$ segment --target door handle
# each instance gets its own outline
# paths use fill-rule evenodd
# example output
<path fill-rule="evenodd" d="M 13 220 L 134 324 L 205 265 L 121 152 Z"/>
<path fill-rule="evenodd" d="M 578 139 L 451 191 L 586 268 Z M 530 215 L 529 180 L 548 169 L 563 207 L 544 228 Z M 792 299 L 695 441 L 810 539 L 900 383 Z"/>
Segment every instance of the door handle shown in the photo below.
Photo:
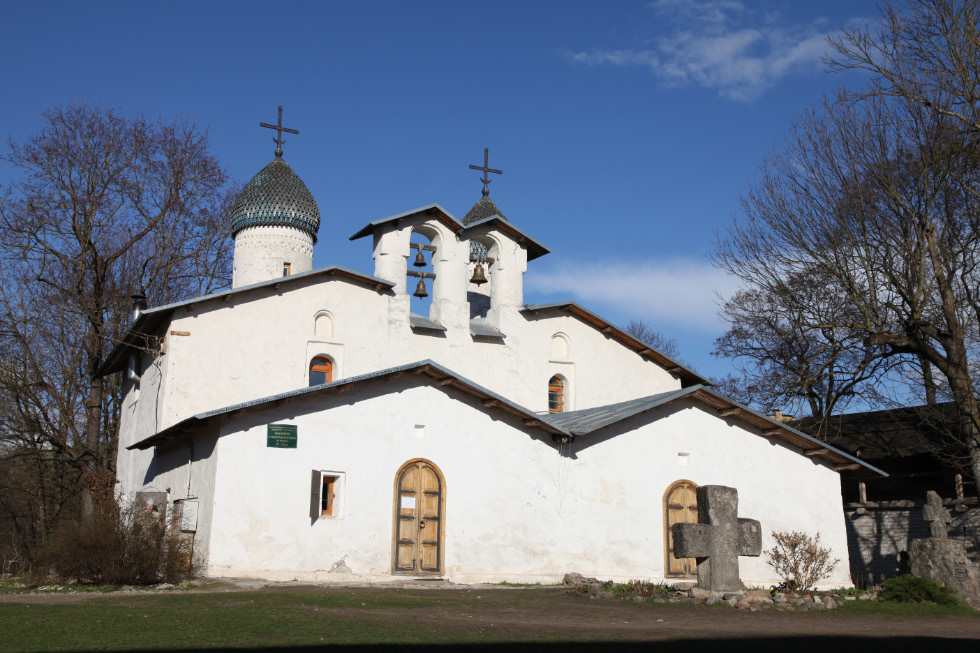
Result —
<path fill-rule="evenodd" d="M 422 521 L 420 521 L 419 527 L 420 529 L 424 529 L 425 527 L 425 523 L 423 519 Z"/>

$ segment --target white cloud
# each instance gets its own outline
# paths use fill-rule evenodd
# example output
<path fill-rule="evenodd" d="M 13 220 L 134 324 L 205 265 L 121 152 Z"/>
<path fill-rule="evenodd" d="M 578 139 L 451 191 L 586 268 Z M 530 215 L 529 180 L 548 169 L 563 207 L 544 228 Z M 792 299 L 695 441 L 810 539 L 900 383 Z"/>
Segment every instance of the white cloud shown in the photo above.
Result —
<path fill-rule="evenodd" d="M 729 297 L 737 287 L 737 281 L 706 261 L 692 258 L 675 258 L 652 261 L 610 261 L 579 265 L 566 264 L 542 269 L 538 267 L 526 277 L 526 288 L 529 293 L 545 293 L 576 300 L 600 314 L 606 309 L 628 315 L 628 319 L 642 319 L 657 325 L 667 325 L 704 332 L 720 333 L 724 326 L 717 316 L 718 308 L 716 297 Z"/>
<path fill-rule="evenodd" d="M 794 73 L 822 71 L 821 59 L 828 47 L 824 20 L 804 24 L 786 24 L 778 16 L 747 8 L 737 0 L 658 0 L 650 5 L 664 28 L 663 32 L 654 36 L 650 47 L 636 49 L 598 50 L 564 53 L 570 61 L 588 65 L 640 66 L 648 68 L 665 85 L 696 85 L 717 90 L 720 96 L 736 101 L 750 102 L 783 77 Z"/>

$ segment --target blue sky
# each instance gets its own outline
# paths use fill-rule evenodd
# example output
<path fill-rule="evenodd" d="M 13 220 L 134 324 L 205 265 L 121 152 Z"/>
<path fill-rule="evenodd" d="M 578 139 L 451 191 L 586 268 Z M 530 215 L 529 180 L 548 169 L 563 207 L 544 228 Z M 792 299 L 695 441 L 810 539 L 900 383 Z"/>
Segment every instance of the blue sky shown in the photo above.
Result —
<path fill-rule="evenodd" d="M 479 173 L 470 170 L 489 146 L 491 167 L 505 171 L 491 183 L 491 196 L 508 219 L 554 251 L 530 264 L 526 278 L 526 302 L 577 301 L 618 324 L 641 318 L 679 342 L 682 359 L 707 375 L 725 375 L 730 365 L 709 356 L 713 340 L 725 329 L 716 317 L 717 297 L 735 288 L 706 258 L 717 232 L 731 219 L 766 153 L 780 141 L 792 118 L 842 83 L 861 83 L 855 76 L 825 73 L 826 35 L 878 14 L 872 0 L 805 2 L 790 0 L 661 0 L 642 2 L 509 1 L 493 2 L 236 2 L 5 2 L 0 9 L 5 35 L 0 44 L 5 93 L 0 106 L 0 135 L 20 142 L 39 130 L 42 110 L 80 100 L 167 119 L 180 114 L 209 129 L 213 149 L 235 178 L 246 181 L 273 158 L 272 132 L 257 125 L 276 121 L 276 106 L 284 105 L 284 124 L 302 132 L 286 139 L 285 158 L 310 187 L 323 215 L 314 265 L 337 264 L 372 273 L 369 239 L 347 241 L 366 222 L 436 202 L 460 219 L 480 197 Z M 0 185 L 15 173 L 0 162 Z"/>

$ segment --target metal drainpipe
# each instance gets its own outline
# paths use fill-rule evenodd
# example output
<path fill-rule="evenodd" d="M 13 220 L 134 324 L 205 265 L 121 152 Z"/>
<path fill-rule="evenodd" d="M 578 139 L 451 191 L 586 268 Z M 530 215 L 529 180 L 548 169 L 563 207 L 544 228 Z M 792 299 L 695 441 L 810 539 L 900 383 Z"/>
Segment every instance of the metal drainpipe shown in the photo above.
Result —
<path fill-rule="evenodd" d="M 131 327 L 147 307 L 146 294 L 139 292 L 131 296 L 132 300 Z M 140 357 L 135 351 L 129 355 L 127 370 L 127 378 L 138 385 L 140 381 Z"/>
<path fill-rule="evenodd" d="M 186 490 L 185 498 L 188 498 L 192 496 L 191 493 L 192 466 L 194 458 L 193 440 L 188 439 L 187 442 L 189 450 L 188 469 L 187 492 Z"/>

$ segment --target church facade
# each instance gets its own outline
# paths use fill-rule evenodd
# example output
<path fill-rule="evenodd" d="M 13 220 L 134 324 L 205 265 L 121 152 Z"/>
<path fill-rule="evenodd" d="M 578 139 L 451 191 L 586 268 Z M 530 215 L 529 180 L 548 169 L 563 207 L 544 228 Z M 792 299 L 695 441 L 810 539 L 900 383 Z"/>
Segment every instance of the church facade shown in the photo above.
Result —
<path fill-rule="evenodd" d="M 548 248 L 505 218 L 486 192 L 461 221 L 436 204 L 371 222 L 350 239 L 371 238 L 374 267 L 372 275 L 335 266 L 313 269 L 312 254 L 320 223 L 318 205 L 279 152 L 245 188 L 233 208 L 234 278 L 231 290 L 136 312 L 132 326 L 101 371 L 125 376 L 117 474 L 123 495 L 147 497 L 176 516 L 209 575 L 285 579 L 378 581 L 402 576 L 443 578 L 458 582 L 554 582 L 571 570 L 603 578 L 665 580 L 692 578 L 695 562 L 674 557 L 668 526 L 696 519 L 695 487 L 710 483 L 738 488 L 741 514 L 762 522 L 764 548 L 772 547 L 771 531 L 801 530 L 816 535 L 844 562 L 848 553 L 839 475 L 881 473 L 849 455 L 719 395 L 702 377 L 576 303 L 528 304 L 523 295 L 523 274 Z M 751 586 L 779 582 L 763 558 L 742 559 L 742 579 Z M 427 316 L 411 312 L 411 293 L 429 293 Z M 826 585 L 849 585 L 847 565 L 841 564 Z"/>

